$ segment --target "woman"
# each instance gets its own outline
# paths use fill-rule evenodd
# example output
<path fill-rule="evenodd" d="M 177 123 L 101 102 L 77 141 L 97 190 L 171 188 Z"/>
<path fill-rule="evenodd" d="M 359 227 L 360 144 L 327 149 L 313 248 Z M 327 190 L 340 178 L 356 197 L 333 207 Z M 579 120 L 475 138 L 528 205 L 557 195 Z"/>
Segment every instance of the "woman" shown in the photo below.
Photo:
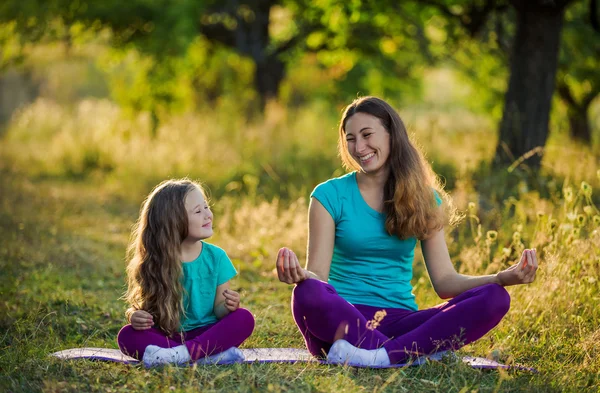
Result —
<path fill-rule="evenodd" d="M 468 276 L 457 273 L 451 262 L 444 236 L 444 226 L 455 220 L 456 214 L 448 195 L 444 192 L 430 166 L 409 139 L 404 125 L 396 111 L 384 101 L 375 97 L 364 97 L 354 101 L 345 110 L 339 127 L 339 152 L 345 166 L 356 171 L 318 185 L 311 195 L 309 211 L 309 230 L 307 268 L 302 269 L 294 252 L 283 247 L 276 258 L 279 281 L 295 285 L 292 298 L 293 315 L 311 353 L 334 363 L 348 363 L 364 366 L 382 366 L 404 362 L 411 356 L 458 348 L 480 338 L 498 324 L 509 308 L 510 298 L 504 286 L 531 283 L 535 278 L 537 263 L 535 250 L 525 250 L 519 263 L 494 275 Z M 427 270 L 436 293 L 443 299 L 452 299 L 431 309 L 418 310 L 411 290 L 412 266 L 416 239 L 420 239 Z"/>

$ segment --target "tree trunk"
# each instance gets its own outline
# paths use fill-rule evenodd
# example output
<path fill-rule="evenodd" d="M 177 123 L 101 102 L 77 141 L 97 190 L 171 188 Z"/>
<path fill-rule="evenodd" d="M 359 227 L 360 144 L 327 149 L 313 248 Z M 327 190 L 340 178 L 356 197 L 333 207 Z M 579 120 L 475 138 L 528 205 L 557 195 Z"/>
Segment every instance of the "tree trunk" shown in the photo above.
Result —
<path fill-rule="evenodd" d="M 502 119 L 500 125 L 499 139 L 496 149 L 494 161 L 495 166 L 508 166 L 521 158 L 534 172 L 539 168 L 541 161 L 541 152 L 547 140 L 549 118 L 557 68 L 561 30 L 563 25 L 565 6 L 524 3 L 515 6 L 517 13 L 517 28 L 510 61 L 510 75 Z"/>
<path fill-rule="evenodd" d="M 259 95 L 261 111 L 264 108 L 268 100 L 277 98 L 280 84 L 285 74 L 285 66 L 283 62 L 274 56 L 268 56 L 264 61 L 256 63 L 255 76 L 255 86 Z"/>
<path fill-rule="evenodd" d="M 558 95 L 567 107 L 567 115 L 569 122 L 569 134 L 571 138 L 576 141 L 588 144 L 591 143 L 591 127 L 588 118 L 588 113 L 591 103 L 600 92 L 600 85 L 596 91 L 591 91 L 578 101 L 567 84 L 559 78 L 557 89 Z"/>
<path fill-rule="evenodd" d="M 278 94 L 279 87 L 284 75 L 285 68 L 284 64 L 272 50 L 270 47 L 271 43 L 269 32 L 269 28 L 271 7 L 275 4 L 275 0 L 250 0 L 247 5 L 251 6 L 251 11 L 244 13 L 236 12 L 237 28 L 235 32 L 235 45 L 238 51 L 252 58 L 255 64 L 254 82 L 256 90 L 259 96 L 259 104 L 261 111 L 264 110 L 266 103 L 269 99 L 276 98 Z"/>
<path fill-rule="evenodd" d="M 282 48 L 275 48 L 270 36 L 269 31 L 271 8 L 279 2 L 279 0 L 227 0 L 223 2 L 215 2 L 215 7 L 206 12 L 210 14 L 217 15 L 220 19 L 224 13 L 231 17 L 235 23 L 225 24 L 221 22 L 203 24 L 201 30 L 204 35 L 210 39 L 221 43 L 233 49 L 237 52 L 252 59 L 255 66 L 253 82 L 258 96 L 257 105 L 262 112 L 268 100 L 278 96 L 279 88 L 285 74 L 285 65 L 279 56 L 282 52 Z"/>
<path fill-rule="evenodd" d="M 33 78 L 31 70 L 27 67 L 22 67 L 20 70 L 13 68 L 2 70 L 2 75 L 0 75 L 0 135 L 3 135 L 4 127 L 8 126 L 10 120 L 13 114 L 19 107 L 27 105 L 36 100 L 40 93 L 40 83 Z"/>
<path fill-rule="evenodd" d="M 587 107 L 583 107 L 571 108 L 571 106 L 568 110 L 568 117 L 570 128 L 570 136 L 573 140 L 587 144 L 591 143 L 591 128 L 589 123 L 587 113 L 589 108 L 589 104 Z"/>

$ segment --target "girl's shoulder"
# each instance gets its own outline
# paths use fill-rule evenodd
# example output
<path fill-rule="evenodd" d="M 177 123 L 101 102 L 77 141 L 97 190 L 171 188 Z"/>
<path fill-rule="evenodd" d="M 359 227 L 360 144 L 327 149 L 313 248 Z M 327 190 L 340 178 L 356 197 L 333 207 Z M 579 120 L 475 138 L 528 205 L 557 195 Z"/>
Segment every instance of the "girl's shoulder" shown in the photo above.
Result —
<path fill-rule="evenodd" d="M 203 254 L 206 253 L 205 256 L 211 258 L 219 258 L 224 256 L 228 256 L 224 249 L 220 247 L 210 243 L 203 241 Z"/>

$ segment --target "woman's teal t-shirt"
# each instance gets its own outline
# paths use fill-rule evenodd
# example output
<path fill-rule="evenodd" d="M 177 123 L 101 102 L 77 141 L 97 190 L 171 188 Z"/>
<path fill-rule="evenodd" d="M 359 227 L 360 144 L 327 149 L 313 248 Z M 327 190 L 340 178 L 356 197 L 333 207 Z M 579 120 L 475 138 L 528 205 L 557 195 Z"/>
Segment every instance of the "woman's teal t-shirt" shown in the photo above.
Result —
<path fill-rule="evenodd" d="M 360 193 L 356 178 L 356 171 L 340 177 L 328 180 L 315 188 L 311 196 L 319 201 L 331 215 L 335 224 L 335 242 L 328 281 L 344 299 L 351 303 L 379 307 L 400 308 L 414 311 L 418 310 L 412 290 L 414 249 L 417 241 L 415 237 L 402 240 L 394 235 L 389 235 L 385 228 L 385 214 L 372 209 L 365 201 Z"/>
<path fill-rule="evenodd" d="M 183 263 L 183 278 L 182 282 L 184 290 L 184 303 L 185 315 L 182 319 L 182 330 L 187 331 L 211 324 L 216 323 L 218 320 L 213 310 L 217 287 L 225 283 L 235 276 L 237 273 L 231 261 L 223 249 L 208 243 L 203 242 L 203 247 L 201 253 L 195 260 Z"/>

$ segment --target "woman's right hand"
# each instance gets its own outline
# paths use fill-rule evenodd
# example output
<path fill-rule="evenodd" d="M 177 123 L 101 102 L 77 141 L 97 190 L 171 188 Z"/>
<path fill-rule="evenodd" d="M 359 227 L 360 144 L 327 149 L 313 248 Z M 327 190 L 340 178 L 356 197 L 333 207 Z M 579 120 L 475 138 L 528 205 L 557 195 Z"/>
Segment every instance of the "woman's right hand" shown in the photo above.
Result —
<path fill-rule="evenodd" d="M 279 249 L 276 265 L 279 281 L 289 284 L 296 284 L 309 278 L 309 275 L 307 271 L 301 267 L 297 257 L 293 251 L 285 247 Z"/>
<path fill-rule="evenodd" d="M 146 330 L 151 328 L 154 324 L 153 318 L 151 314 L 143 310 L 137 310 L 131 314 L 130 321 L 131 326 L 136 330 Z"/>
<path fill-rule="evenodd" d="M 524 284 L 532 283 L 535 280 L 536 272 L 538 268 L 537 254 L 535 249 L 525 249 L 523 252 L 519 263 L 512 266 L 496 274 L 496 276 L 500 284 L 504 286 Z"/>

